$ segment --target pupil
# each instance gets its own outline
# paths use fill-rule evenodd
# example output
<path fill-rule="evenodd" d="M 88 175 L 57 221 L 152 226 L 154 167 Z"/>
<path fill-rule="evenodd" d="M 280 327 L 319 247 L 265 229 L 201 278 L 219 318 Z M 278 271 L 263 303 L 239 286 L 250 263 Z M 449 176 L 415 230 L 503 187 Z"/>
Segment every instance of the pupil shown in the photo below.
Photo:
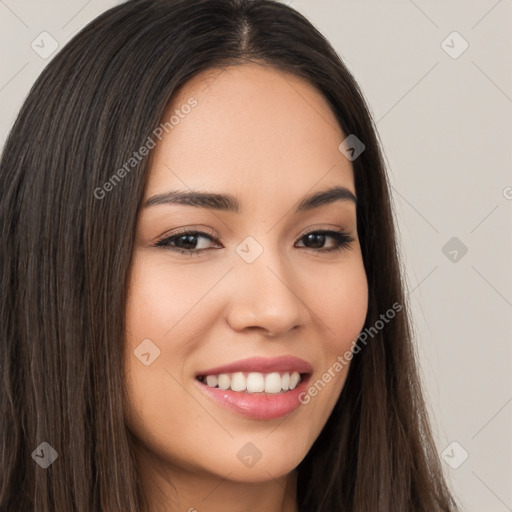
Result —
<path fill-rule="evenodd" d="M 314 233 L 306 235 L 309 240 L 313 239 L 313 243 L 314 247 L 312 248 L 322 248 L 324 244 L 326 235 L 322 234 L 317 234 Z M 316 242 L 320 242 L 315 245 L 315 240 L 316 238 Z"/>
<path fill-rule="evenodd" d="M 186 249 L 193 249 L 195 245 L 195 240 L 197 236 L 195 235 L 183 235 L 178 238 L 177 238 L 175 242 L 178 247 Z M 183 245 L 185 244 L 179 243 L 179 241 L 185 239 L 186 239 L 185 246 L 185 248 Z M 187 247 L 187 243 L 191 245 L 193 247 Z"/>

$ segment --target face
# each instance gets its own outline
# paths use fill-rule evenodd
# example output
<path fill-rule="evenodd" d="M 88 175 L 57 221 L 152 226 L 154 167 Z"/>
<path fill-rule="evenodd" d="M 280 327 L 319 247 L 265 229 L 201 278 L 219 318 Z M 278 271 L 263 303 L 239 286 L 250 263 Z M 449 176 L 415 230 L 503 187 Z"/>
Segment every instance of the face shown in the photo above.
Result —
<path fill-rule="evenodd" d="M 153 151 L 144 204 L 139 213 L 131 271 L 126 323 L 127 424 L 146 452 L 170 472 L 184 470 L 219 476 L 240 482 L 262 482 L 291 472 L 305 456 L 325 424 L 343 388 L 349 365 L 337 372 L 332 370 L 339 356 L 350 350 L 364 324 L 367 308 L 367 284 L 357 232 L 353 165 L 337 148 L 345 137 L 324 98 L 313 86 L 293 75 L 253 63 L 202 73 L 182 87 L 169 106 L 164 120 L 175 119 Z M 218 194 L 230 197 L 203 200 L 173 196 L 169 192 Z M 331 376 L 304 405 L 305 392 L 331 368 Z M 337 187 L 330 200 L 307 201 L 312 195 Z"/>

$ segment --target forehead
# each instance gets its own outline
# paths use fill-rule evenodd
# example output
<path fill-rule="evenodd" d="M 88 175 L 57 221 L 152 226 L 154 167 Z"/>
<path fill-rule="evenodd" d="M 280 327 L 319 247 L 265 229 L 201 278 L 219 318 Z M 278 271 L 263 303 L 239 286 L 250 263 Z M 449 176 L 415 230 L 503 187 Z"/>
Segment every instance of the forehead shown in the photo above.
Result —
<path fill-rule="evenodd" d="M 276 198 L 286 190 L 287 195 L 301 196 L 316 186 L 341 185 L 355 193 L 352 166 L 337 147 L 345 137 L 325 98 L 314 86 L 300 77 L 265 65 L 251 63 L 220 69 L 210 69 L 199 74 L 182 86 L 169 103 L 162 121 L 173 119 L 154 151 L 147 188 L 146 197 L 171 188 L 198 188 L 221 192 L 229 191 L 239 196 L 249 193 L 260 198 Z"/>

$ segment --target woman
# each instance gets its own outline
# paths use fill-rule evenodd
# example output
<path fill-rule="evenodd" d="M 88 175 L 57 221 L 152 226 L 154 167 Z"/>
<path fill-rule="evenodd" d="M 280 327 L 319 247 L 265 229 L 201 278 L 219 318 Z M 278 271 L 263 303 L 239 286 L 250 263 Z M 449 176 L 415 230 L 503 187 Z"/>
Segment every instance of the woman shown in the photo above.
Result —
<path fill-rule="evenodd" d="M 73 38 L 49 64 L 31 90 L 6 143 L 1 162 L 2 296 L 1 508 L 7 511 L 248 511 L 283 512 L 455 511 L 456 505 L 445 482 L 429 425 L 417 372 L 396 246 L 388 183 L 374 127 L 358 85 L 325 39 L 304 17 L 286 5 L 266 0 L 131 0 L 102 14 Z"/>

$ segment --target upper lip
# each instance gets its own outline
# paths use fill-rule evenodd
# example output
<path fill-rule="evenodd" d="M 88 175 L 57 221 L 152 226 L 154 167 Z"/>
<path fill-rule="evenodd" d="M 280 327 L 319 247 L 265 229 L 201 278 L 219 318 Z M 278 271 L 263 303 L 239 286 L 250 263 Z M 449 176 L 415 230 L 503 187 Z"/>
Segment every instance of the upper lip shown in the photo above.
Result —
<path fill-rule="evenodd" d="M 224 365 L 204 370 L 197 373 L 196 377 L 212 375 L 217 375 L 223 373 L 248 372 L 258 372 L 263 373 L 280 372 L 295 371 L 299 373 L 312 373 L 313 369 L 311 365 L 307 361 L 293 356 L 287 355 L 273 358 L 253 357 L 237 361 Z"/>

